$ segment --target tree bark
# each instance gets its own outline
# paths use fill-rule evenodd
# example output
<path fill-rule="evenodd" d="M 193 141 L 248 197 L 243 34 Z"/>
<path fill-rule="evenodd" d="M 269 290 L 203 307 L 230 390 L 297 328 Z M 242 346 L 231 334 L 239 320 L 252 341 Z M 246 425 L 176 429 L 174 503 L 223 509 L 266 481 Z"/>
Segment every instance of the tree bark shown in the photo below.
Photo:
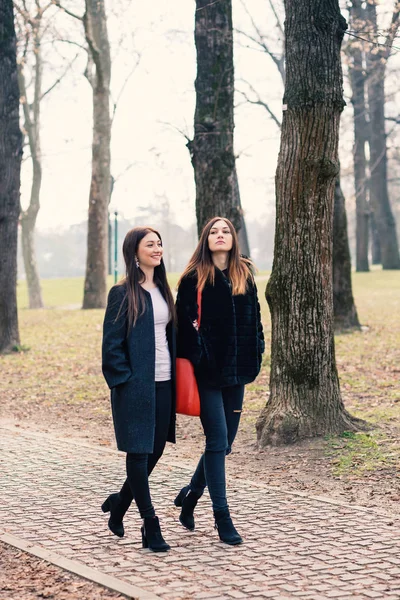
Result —
<path fill-rule="evenodd" d="M 287 68 L 280 152 L 276 175 L 276 227 L 273 269 L 266 291 L 272 322 L 270 397 L 256 424 L 259 445 L 291 443 L 303 438 L 357 429 L 356 421 L 345 411 L 341 397 L 335 359 L 333 328 L 332 254 L 333 199 L 335 180 L 339 172 L 338 153 L 339 120 L 344 104 L 343 97 L 340 46 L 347 25 L 340 13 L 337 0 L 312 0 L 305 2 L 285 1 L 285 39 Z"/>
<path fill-rule="evenodd" d="M 360 40 L 356 40 L 348 46 L 349 50 L 350 64 L 349 69 L 352 92 L 352 100 L 354 115 L 354 146 L 353 150 L 354 170 L 354 181 L 356 197 L 356 272 L 369 272 L 368 250 L 369 246 L 369 219 L 368 190 L 366 169 L 367 165 L 365 146 L 368 139 L 368 125 L 366 117 L 367 111 L 365 96 L 365 71 L 363 65 L 363 50 L 360 46 Z M 352 30 L 361 31 L 365 28 L 365 11 L 362 7 L 362 0 L 353 0 L 350 10 L 350 18 Z"/>
<path fill-rule="evenodd" d="M 370 230 L 371 236 L 371 255 L 372 253 L 371 261 L 373 265 L 380 265 L 382 261 L 381 256 L 381 252 L 379 236 L 373 212 L 371 212 L 370 217 L 370 222 L 371 226 Z"/>
<path fill-rule="evenodd" d="M 333 298 L 334 320 L 335 330 L 338 331 L 356 328 L 360 328 L 357 312 L 354 301 L 351 282 L 351 260 L 347 232 L 347 217 L 345 207 L 345 199 L 341 188 L 339 175 L 335 181 L 334 204 L 333 237 Z"/>
<path fill-rule="evenodd" d="M 195 39 L 197 54 L 196 103 L 194 125 L 194 139 L 188 145 L 194 170 L 196 189 L 196 209 L 197 225 L 199 235 L 208 220 L 217 215 L 230 219 L 238 231 L 241 225 L 242 213 L 239 196 L 235 191 L 237 180 L 233 142 L 234 124 L 234 81 L 232 15 L 231 0 L 221 0 L 217 3 L 206 0 L 196 0 Z"/>
<path fill-rule="evenodd" d="M 0 352 L 5 353 L 17 348 L 20 343 L 17 308 L 16 292 L 17 274 L 17 252 L 18 222 L 20 206 L 20 174 L 22 151 L 22 136 L 19 124 L 19 96 L 16 54 L 16 39 L 14 25 L 13 4 L 11 0 L 0 0 L 0 158 Z"/>
<path fill-rule="evenodd" d="M 235 202 L 236 206 L 240 207 L 240 225 L 238 233 L 239 246 L 241 254 L 250 257 L 250 247 L 248 239 L 247 230 L 244 216 L 243 211 L 241 208 L 240 191 L 238 179 L 237 170 L 235 166 L 234 175 L 234 194 Z"/>
<path fill-rule="evenodd" d="M 110 89 L 111 63 L 104 0 L 86 0 L 86 11 L 84 17 L 85 34 L 88 45 L 90 59 L 85 73 L 92 87 L 93 93 L 93 130 L 92 153 L 92 171 L 89 201 L 86 274 L 85 279 L 83 305 L 83 309 L 104 308 L 106 304 L 107 294 L 108 219 L 108 208 L 111 188 L 110 159 L 111 125 L 109 101 Z"/>
<path fill-rule="evenodd" d="M 24 265 L 27 283 L 30 309 L 43 308 L 43 302 L 39 274 L 37 266 L 35 247 L 35 231 L 37 216 L 40 209 L 40 193 L 42 177 L 40 127 L 40 106 L 42 94 L 42 68 L 41 45 L 41 14 L 39 10 L 32 29 L 34 41 L 34 50 L 33 54 L 35 63 L 34 76 L 34 94 L 31 108 L 28 102 L 27 91 L 25 82 L 23 59 L 18 66 L 18 78 L 21 102 L 23 108 L 25 124 L 24 128 L 27 133 L 32 162 L 33 174 L 29 207 L 25 210 L 21 210 L 20 220 L 22 233 L 21 237 Z M 25 23 L 26 28 L 31 24 Z"/>
<path fill-rule="evenodd" d="M 377 46 L 371 43 L 367 58 L 368 74 L 368 95 L 370 126 L 370 201 L 380 242 L 382 269 L 400 269 L 400 258 L 396 227 L 388 193 L 387 170 L 387 147 L 385 125 L 385 77 L 388 54 L 386 47 Z M 368 24 L 374 37 L 378 35 L 376 5 L 375 0 L 367 3 Z"/>

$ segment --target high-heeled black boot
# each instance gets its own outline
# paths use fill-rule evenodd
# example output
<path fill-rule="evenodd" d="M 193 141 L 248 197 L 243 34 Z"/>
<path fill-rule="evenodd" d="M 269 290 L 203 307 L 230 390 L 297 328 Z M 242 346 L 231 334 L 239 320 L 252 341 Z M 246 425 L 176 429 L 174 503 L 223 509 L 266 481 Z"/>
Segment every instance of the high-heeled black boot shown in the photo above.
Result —
<path fill-rule="evenodd" d="M 141 527 L 142 541 L 142 548 L 148 548 L 155 552 L 165 552 L 170 550 L 170 546 L 167 544 L 163 538 L 161 531 L 158 517 L 145 517 L 143 521 L 143 526 Z"/>
<path fill-rule="evenodd" d="M 124 515 L 126 511 L 122 509 L 119 493 L 114 493 L 109 496 L 102 505 L 101 508 L 104 513 L 110 512 L 110 516 L 108 522 L 108 526 L 112 533 L 121 538 L 124 536 L 124 528 L 122 520 Z"/>
<path fill-rule="evenodd" d="M 200 496 L 190 489 L 190 484 L 181 490 L 175 499 L 174 504 L 178 507 L 182 507 L 179 519 L 182 525 L 189 530 L 192 531 L 195 529 L 194 510 L 200 497 Z"/>
<path fill-rule="evenodd" d="M 223 510 L 214 511 L 215 527 L 218 531 L 219 536 L 221 541 L 227 544 L 232 545 L 236 545 L 241 544 L 243 540 L 233 525 L 231 517 L 228 509 L 221 509 Z"/>

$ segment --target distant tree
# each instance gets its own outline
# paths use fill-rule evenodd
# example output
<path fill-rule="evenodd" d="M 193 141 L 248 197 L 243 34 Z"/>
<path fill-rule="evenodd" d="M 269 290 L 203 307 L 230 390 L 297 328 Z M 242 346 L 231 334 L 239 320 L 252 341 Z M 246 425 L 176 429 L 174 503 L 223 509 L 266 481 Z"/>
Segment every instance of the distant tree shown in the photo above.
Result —
<path fill-rule="evenodd" d="M 20 341 L 18 323 L 16 293 L 18 221 L 20 206 L 20 174 L 22 151 L 22 136 L 19 125 L 19 96 L 13 6 L 12 0 L 0 0 L 0 155 L 0 312 L 0 352 L 7 352 L 19 345 Z"/>
<path fill-rule="evenodd" d="M 32 179 L 29 205 L 24 211 L 21 207 L 20 219 L 22 233 L 21 237 L 25 271 L 28 290 L 29 308 L 43 308 L 43 302 L 39 274 L 37 266 L 35 243 L 35 230 L 37 217 L 40 209 L 40 193 L 42 178 L 41 134 L 41 102 L 44 95 L 42 87 L 43 73 L 42 40 L 44 30 L 43 21 L 44 14 L 54 6 L 50 3 L 42 7 L 39 0 L 34 3 L 25 1 L 15 1 L 18 45 L 18 80 L 20 92 L 20 99 L 24 117 L 23 132 L 27 136 L 32 166 Z M 29 70 L 30 86 L 27 86 L 26 70 Z M 28 87 L 33 90 L 29 99 Z"/>
<path fill-rule="evenodd" d="M 272 322 L 270 397 L 257 422 L 257 437 L 260 445 L 290 443 L 302 438 L 357 429 L 358 423 L 346 412 L 341 397 L 334 352 L 332 285 L 332 233 L 334 186 L 339 171 L 338 144 L 340 115 L 344 106 L 340 49 L 347 23 L 339 12 L 338 0 L 312 0 L 305 2 L 285 1 L 286 78 L 280 152 L 276 175 L 276 225 L 273 269 L 266 291 Z"/>
<path fill-rule="evenodd" d="M 335 330 L 339 331 L 342 330 L 355 328 L 359 329 L 360 325 L 353 296 L 351 274 L 351 259 L 347 231 L 347 217 L 345 207 L 345 201 L 340 182 L 340 175 L 336 177 L 334 196 L 333 225 L 333 254 L 332 258 L 333 272 L 333 306 Z"/>
<path fill-rule="evenodd" d="M 242 217 L 234 154 L 234 76 L 233 53 L 232 12 L 231 0 L 221 0 L 217 3 L 206 0 L 196 0 L 195 25 L 195 41 L 197 53 L 196 104 L 194 122 L 194 138 L 188 144 L 194 171 L 196 190 L 196 214 L 199 234 L 207 221 L 215 215 L 220 215 L 229 218 L 239 231 L 242 221 Z"/>
<path fill-rule="evenodd" d="M 374 222 L 378 235 L 382 265 L 383 269 L 400 269 L 400 258 L 396 227 L 391 206 L 388 190 L 387 163 L 387 142 L 385 124 L 385 85 L 386 67 L 393 43 L 399 29 L 400 21 L 400 2 L 395 0 L 391 23 L 383 45 L 369 44 L 367 56 L 367 69 L 368 77 L 367 82 L 370 128 L 370 202 L 374 217 Z M 375 43 L 378 36 L 377 8 L 378 0 L 368 0 L 366 7 L 367 27 L 371 38 Z"/>
<path fill-rule="evenodd" d="M 354 114 L 354 145 L 353 152 L 354 174 L 354 183 L 356 198 L 356 272 L 369 272 L 369 260 L 368 256 L 369 242 L 370 211 L 368 201 L 368 187 L 366 147 L 369 137 L 369 127 L 367 117 L 367 106 L 365 88 L 366 75 L 364 65 L 363 39 L 354 38 L 346 46 L 347 53 L 349 60 L 349 71 L 352 94 L 352 102 Z M 365 10 L 362 0 L 352 0 L 349 10 L 351 29 L 362 32 L 365 28 Z"/>
<path fill-rule="evenodd" d="M 60 41 L 56 29 L 53 27 L 57 10 L 52 2 L 45 3 L 41 0 L 13 0 L 16 11 L 18 79 L 20 92 L 20 99 L 23 115 L 23 124 L 22 128 L 29 150 L 28 158 L 32 165 L 32 174 L 29 204 L 25 209 L 21 206 L 20 218 L 22 247 L 29 302 L 29 308 L 43 308 L 43 302 L 36 254 L 36 223 L 40 207 L 40 196 L 42 181 L 42 170 L 41 123 L 42 105 L 48 94 L 58 86 L 71 67 L 78 55 L 71 61 L 66 61 L 59 70 L 49 56 L 53 59 L 55 43 Z M 42 88 L 46 72 L 54 72 L 53 80 L 46 90 Z M 42 50 L 48 48 L 47 53 Z"/>
<path fill-rule="evenodd" d="M 60 0 L 54 0 L 55 4 L 64 10 L 66 14 L 82 22 L 87 45 L 88 59 L 85 75 L 92 89 L 93 121 L 92 156 L 92 169 L 89 199 L 87 248 L 86 271 L 84 288 L 83 309 L 104 308 L 106 304 L 107 294 L 108 240 L 108 208 L 111 191 L 111 158 L 110 154 L 111 132 L 110 97 L 111 62 L 110 47 L 108 35 L 106 13 L 104 0 L 85 0 L 85 12 L 83 16 L 79 16 L 64 6 Z"/>

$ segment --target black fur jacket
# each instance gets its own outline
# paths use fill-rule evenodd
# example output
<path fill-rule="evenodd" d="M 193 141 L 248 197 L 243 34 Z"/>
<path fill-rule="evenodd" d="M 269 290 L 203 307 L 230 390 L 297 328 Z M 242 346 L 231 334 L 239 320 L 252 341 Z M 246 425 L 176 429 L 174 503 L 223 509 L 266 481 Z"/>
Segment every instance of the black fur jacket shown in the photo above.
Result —
<path fill-rule="evenodd" d="M 222 271 L 216 268 L 215 285 L 207 284 L 202 293 L 201 325 L 198 332 L 192 322 L 198 319 L 197 294 L 197 275 L 193 273 L 185 277 L 180 283 L 176 302 L 178 322 L 177 356 L 189 359 L 194 365 L 197 378 L 205 379 L 211 386 L 218 388 L 248 383 L 254 380 L 259 373 L 264 347 L 264 339 L 256 285 L 250 280 L 246 294 L 232 296 L 231 284 Z"/>

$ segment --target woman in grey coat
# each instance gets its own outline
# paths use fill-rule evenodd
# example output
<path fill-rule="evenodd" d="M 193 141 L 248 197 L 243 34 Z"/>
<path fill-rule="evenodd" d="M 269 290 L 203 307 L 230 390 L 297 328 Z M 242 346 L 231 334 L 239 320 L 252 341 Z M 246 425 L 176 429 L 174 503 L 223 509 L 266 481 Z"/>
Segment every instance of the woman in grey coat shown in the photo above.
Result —
<path fill-rule="evenodd" d="M 118 449 L 126 453 L 126 466 L 127 478 L 120 491 L 109 496 L 102 505 L 102 511 L 110 513 L 108 526 L 115 535 L 123 537 L 124 533 L 123 518 L 134 498 L 143 521 L 142 532 L 142 545 L 154 551 L 167 551 L 170 547 L 163 538 L 151 499 L 148 477 L 162 455 L 166 441 L 175 442 L 175 314 L 173 298 L 167 281 L 165 267 L 162 259 L 163 249 L 160 234 L 150 227 L 136 227 L 128 232 L 123 243 L 123 251 L 126 267 L 126 278 L 110 290 L 103 326 L 102 365 L 103 374 L 111 391 L 111 400 L 113 420 Z"/>

